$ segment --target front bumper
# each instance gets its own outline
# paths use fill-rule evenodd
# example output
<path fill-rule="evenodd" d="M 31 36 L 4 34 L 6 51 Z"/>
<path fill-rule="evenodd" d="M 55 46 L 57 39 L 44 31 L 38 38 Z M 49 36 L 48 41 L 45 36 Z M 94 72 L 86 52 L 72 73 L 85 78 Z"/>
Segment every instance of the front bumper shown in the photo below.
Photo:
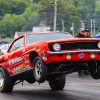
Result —
<path fill-rule="evenodd" d="M 100 50 L 80 50 L 74 51 L 76 50 L 72 51 L 68 51 L 56 52 L 48 51 L 46 52 L 50 55 L 52 55 L 65 54 L 70 54 L 81 53 L 85 52 L 90 53 L 100 53 Z"/>

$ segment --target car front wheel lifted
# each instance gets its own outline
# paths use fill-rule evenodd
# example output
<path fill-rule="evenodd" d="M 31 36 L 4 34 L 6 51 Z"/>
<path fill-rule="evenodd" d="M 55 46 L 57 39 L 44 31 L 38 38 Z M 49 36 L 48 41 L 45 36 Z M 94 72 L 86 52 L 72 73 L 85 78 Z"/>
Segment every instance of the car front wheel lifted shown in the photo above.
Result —
<path fill-rule="evenodd" d="M 37 82 L 42 83 L 47 79 L 48 73 L 48 67 L 42 60 L 39 56 L 37 56 L 34 61 L 33 64 L 33 73 L 34 77 Z"/>

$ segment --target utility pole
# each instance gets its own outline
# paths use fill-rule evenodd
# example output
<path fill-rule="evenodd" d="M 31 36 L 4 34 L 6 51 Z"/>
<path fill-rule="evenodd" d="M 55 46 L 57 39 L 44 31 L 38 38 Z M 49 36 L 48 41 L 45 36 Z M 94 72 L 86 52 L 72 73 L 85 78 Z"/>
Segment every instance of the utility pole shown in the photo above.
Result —
<path fill-rule="evenodd" d="M 94 35 L 95 33 L 95 20 L 93 18 L 94 28 Z"/>
<path fill-rule="evenodd" d="M 52 4 L 54 7 L 54 31 L 56 31 L 56 23 L 57 11 L 57 1 L 59 0 L 55 0 L 55 4 L 54 5 L 51 1 L 50 4 Z"/>
<path fill-rule="evenodd" d="M 57 1 L 59 0 L 55 0 L 54 9 L 54 31 L 56 31 L 56 23 L 57 11 Z"/>
<path fill-rule="evenodd" d="M 72 24 L 73 34 L 74 36 L 74 27 L 73 23 Z"/>
<path fill-rule="evenodd" d="M 91 20 L 91 38 L 92 36 L 92 18 Z"/>
<path fill-rule="evenodd" d="M 62 19 L 62 29 L 64 33 L 64 21 Z"/>

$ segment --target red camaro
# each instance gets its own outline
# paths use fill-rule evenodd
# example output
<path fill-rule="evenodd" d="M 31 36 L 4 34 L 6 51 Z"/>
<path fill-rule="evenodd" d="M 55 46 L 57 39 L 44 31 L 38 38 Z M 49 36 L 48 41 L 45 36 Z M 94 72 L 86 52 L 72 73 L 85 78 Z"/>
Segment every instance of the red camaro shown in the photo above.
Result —
<path fill-rule="evenodd" d="M 14 40 L 7 51 L 7 53 L 1 56 L 0 57 L 0 91 L 3 92 L 11 92 L 13 88 L 14 85 L 25 80 L 30 83 L 34 83 L 36 81 L 40 83 L 42 83 L 46 81 L 47 80 L 52 90 L 60 90 L 64 88 L 66 79 L 66 74 L 74 72 L 79 70 L 89 70 L 91 75 L 94 79 L 99 79 L 100 77 L 100 39 L 92 38 L 75 38 L 70 34 L 66 32 L 39 32 L 37 33 L 31 33 L 25 34 L 21 36 Z M 19 81 L 19 82 L 17 81 L 18 79 Z"/>

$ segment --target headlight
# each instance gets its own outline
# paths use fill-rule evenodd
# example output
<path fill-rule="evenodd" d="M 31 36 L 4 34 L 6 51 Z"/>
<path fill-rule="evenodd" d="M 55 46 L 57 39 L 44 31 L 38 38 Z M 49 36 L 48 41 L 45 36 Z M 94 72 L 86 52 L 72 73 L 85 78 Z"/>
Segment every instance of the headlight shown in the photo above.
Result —
<path fill-rule="evenodd" d="M 55 51 L 59 51 L 61 48 L 60 44 L 56 43 L 54 45 L 53 43 L 53 48 Z"/>
<path fill-rule="evenodd" d="M 99 44 L 97 44 L 99 49 L 100 49 L 100 42 L 97 43 Z"/>

